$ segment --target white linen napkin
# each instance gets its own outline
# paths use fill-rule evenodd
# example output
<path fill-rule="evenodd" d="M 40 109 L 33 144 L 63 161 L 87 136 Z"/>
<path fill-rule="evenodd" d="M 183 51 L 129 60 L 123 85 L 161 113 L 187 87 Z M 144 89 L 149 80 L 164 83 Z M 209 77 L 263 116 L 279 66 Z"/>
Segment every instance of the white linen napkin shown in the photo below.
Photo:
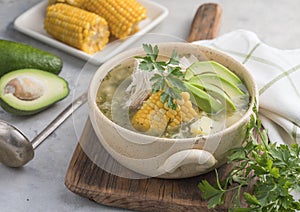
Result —
<path fill-rule="evenodd" d="M 270 141 L 273 142 L 289 144 L 294 143 L 300 144 L 300 49 L 292 50 L 282 50 L 271 47 L 265 44 L 259 39 L 255 33 L 244 30 L 236 30 L 211 40 L 204 40 L 193 42 L 195 43 L 210 47 L 221 51 L 228 54 L 246 66 L 253 76 L 259 88 L 259 113 L 263 126 L 267 129 Z"/>

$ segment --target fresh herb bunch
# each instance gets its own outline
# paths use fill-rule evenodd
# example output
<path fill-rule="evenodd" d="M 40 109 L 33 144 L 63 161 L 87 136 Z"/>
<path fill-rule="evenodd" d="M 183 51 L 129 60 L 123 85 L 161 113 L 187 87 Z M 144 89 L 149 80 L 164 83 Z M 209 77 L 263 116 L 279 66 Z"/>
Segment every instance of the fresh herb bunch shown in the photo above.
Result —
<path fill-rule="evenodd" d="M 291 190 L 300 191 L 300 146 L 296 144 L 290 146 L 284 145 L 269 144 L 266 130 L 262 128 L 261 122 L 258 116 L 256 106 L 253 110 L 254 114 L 251 118 L 247 131 L 246 142 L 243 147 L 235 149 L 229 159 L 228 163 L 234 163 L 234 167 L 226 178 L 224 182 L 221 183 L 216 169 L 217 187 L 212 186 L 208 181 L 204 180 L 199 183 L 198 187 L 202 191 L 204 199 L 209 199 L 208 208 L 214 208 L 215 206 L 224 204 L 225 194 L 231 191 L 233 195 L 231 199 L 229 211 L 278 211 L 282 212 L 287 211 L 295 211 L 300 210 L 300 200 L 295 200 L 291 194 Z M 242 188 L 249 185 L 253 179 L 255 182 L 252 193 L 242 192 Z M 241 208 L 242 196 L 248 205 L 248 208 Z"/>
<path fill-rule="evenodd" d="M 181 99 L 181 92 L 186 90 L 182 80 L 183 80 L 184 75 L 179 64 L 179 58 L 177 53 L 173 50 L 171 57 L 168 61 L 158 61 L 159 51 L 157 44 L 153 48 L 151 44 L 143 44 L 144 51 L 146 52 L 146 56 L 142 57 L 140 56 L 134 57 L 140 60 L 139 69 L 147 71 L 152 71 L 156 70 L 157 71 L 151 79 L 153 83 L 152 90 L 152 94 L 162 90 L 160 97 L 162 103 L 167 103 L 168 107 L 175 110 L 177 108 L 176 99 Z"/>

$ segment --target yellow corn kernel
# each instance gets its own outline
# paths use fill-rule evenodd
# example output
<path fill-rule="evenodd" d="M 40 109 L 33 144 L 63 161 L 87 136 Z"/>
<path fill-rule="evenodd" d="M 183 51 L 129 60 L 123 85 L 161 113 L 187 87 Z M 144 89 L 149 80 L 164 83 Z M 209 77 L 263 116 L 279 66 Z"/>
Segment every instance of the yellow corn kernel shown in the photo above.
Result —
<path fill-rule="evenodd" d="M 176 101 L 180 101 L 175 111 L 167 106 L 167 105 L 162 103 L 160 99 L 161 91 L 151 95 L 143 104 L 141 108 L 136 113 L 133 117 L 131 121 L 133 127 L 139 131 L 157 135 L 157 134 L 161 134 L 167 131 L 171 131 L 177 129 L 182 123 L 191 121 L 194 118 L 198 116 L 198 114 L 192 106 L 189 94 L 185 92 L 182 93 L 182 99 Z M 148 118 L 143 118 L 146 116 Z"/>
<path fill-rule="evenodd" d="M 47 32 L 56 39 L 90 54 L 94 53 L 101 50 L 105 47 L 109 40 L 109 36 L 108 25 L 106 21 L 101 17 L 95 14 L 86 11 L 76 7 L 71 6 L 66 4 L 61 4 L 59 3 L 48 6 L 46 16 L 44 23 L 44 27 Z"/>
<path fill-rule="evenodd" d="M 168 120 L 164 117 L 164 115 L 165 111 L 160 109 L 157 104 L 159 102 L 157 98 L 158 96 L 159 98 L 159 93 L 158 93 L 151 95 L 147 101 L 142 105 L 141 109 L 137 111 L 132 120 L 132 123 L 133 127 L 139 131 L 145 132 L 148 131 L 151 127 L 155 129 L 156 129 L 156 133 L 163 132 L 165 128 L 161 128 L 159 127 L 164 125 L 165 124 L 159 125 L 160 122 L 165 122 L 166 125 Z M 147 118 L 142 118 L 142 117 L 146 117 Z"/>
<path fill-rule="evenodd" d="M 123 39 L 128 36 L 133 34 L 139 30 L 139 25 L 138 27 L 139 22 L 146 18 L 146 8 L 141 5 L 138 1 L 134 0 L 129 0 L 123 1 L 125 0 L 85 0 L 83 4 L 82 3 L 82 8 L 99 15 L 107 20 L 111 33 L 117 38 Z"/>
<path fill-rule="evenodd" d="M 79 7 L 79 8 L 83 6 L 82 5 L 85 0 L 49 0 L 48 5 L 50 5 L 58 3 L 64 3 L 68 4 L 72 6 Z"/>

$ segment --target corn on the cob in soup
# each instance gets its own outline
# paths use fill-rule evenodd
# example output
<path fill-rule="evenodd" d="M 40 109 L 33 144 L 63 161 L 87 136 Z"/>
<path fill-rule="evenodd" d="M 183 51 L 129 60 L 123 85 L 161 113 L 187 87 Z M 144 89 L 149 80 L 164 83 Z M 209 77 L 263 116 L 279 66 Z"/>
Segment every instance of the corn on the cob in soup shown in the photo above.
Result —
<path fill-rule="evenodd" d="M 133 34 L 139 30 L 139 23 L 146 18 L 146 8 L 141 5 L 140 3 L 135 0 L 85 0 L 83 4 L 82 3 L 82 8 L 95 13 L 106 19 L 108 23 L 111 33 L 117 38 L 123 39 L 128 36 Z"/>
<path fill-rule="evenodd" d="M 145 101 L 140 109 L 135 114 L 132 119 L 132 126 L 139 131 L 144 132 L 156 135 L 164 133 L 166 131 L 171 131 L 179 128 L 182 123 L 186 123 L 197 117 L 199 115 L 193 107 L 191 102 L 189 93 L 185 92 L 181 93 L 182 99 L 180 100 L 176 100 L 177 106 L 176 110 L 169 108 L 166 103 L 164 105 L 160 99 L 161 91 L 153 94 Z"/>
<path fill-rule="evenodd" d="M 104 19 L 98 15 L 92 13 L 70 5 L 58 3 L 59 4 L 54 4 L 47 7 L 46 17 L 44 23 L 44 27 L 47 32 L 51 35 L 58 40 L 70 45 L 83 51 L 91 54 L 101 50 L 105 47 L 109 40 L 109 36 L 108 25 L 105 19 Z"/>

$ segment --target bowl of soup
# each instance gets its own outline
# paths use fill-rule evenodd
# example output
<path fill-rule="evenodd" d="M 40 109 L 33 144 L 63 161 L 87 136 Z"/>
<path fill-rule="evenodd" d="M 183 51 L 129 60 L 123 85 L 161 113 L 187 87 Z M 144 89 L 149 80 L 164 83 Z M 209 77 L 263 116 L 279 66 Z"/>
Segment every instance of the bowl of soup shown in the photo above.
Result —
<path fill-rule="evenodd" d="M 146 44 L 142 47 L 126 50 L 104 63 L 95 73 L 90 83 L 88 95 L 89 111 L 89 117 L 99 141 L 108 153 L 123 166 L 135 172 L 145 176 L 163 178 L 183 178 L 195 176 L 206 173 L 224 164 L 232 149 L 242 146 L 251 114 L 253 114 L 253 107 L 258 107 L 258 91 L 254 79 L 244 66 L 229 56 L 219 51 L 200 45 L 176 42 L 172 43 Z"/>

